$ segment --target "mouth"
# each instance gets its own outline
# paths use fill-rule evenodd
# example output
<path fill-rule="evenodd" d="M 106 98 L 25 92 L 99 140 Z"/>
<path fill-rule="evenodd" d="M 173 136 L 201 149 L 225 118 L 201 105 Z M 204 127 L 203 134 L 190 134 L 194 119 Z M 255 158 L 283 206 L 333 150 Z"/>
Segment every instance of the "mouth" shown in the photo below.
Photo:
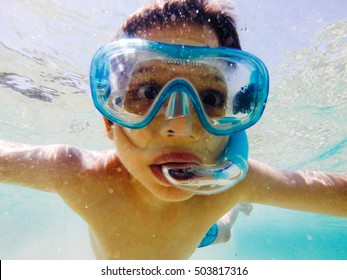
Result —
<path fill-rule="evenodd" d="M 200 160 L 195 156 L 190 154 L 182 153 L 172 153 L 170 154 L 166 154 L 158 158 L 154 162 L 154 164 L 150 165 L 150 168 L 155 177 L 162 183 L 163 183 L 167 186 L 173 186 L 165 177 L 163 171 L 164 168 L 170 168 L 170 176 L 178 180 L 186 180 L 193 179 L 196 177 L 193 171 L 189 170 L 191 166 L 200 164 Z"/>

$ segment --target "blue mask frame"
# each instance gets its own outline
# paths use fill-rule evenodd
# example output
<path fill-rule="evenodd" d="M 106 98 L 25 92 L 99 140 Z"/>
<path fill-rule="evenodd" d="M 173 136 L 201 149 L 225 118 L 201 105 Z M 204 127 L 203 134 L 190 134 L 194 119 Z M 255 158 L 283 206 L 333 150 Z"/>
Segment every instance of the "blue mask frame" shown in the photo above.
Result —
<path fill-rule="evenodd" d="M 90 71 L 90 81 L 93 101 L 95 106 L 101 114 L 111 121 L 122 126 L 133 129 L 139 129 L 148 125 L 153 119 L 164 102 L 173 91 L 181 90 L 187 94 L 192 102 L 203 126 L 212 134 L 220 136 L 225 135 L 244 130 L 255 124 L 260 118 L 264 110 L 267 99 L 269 87 L 269 79 L 267 69 L 263 62 L 256 57 L 246 52 L 236 49 L 221 47 L 216 48 L 206 47 L 174 45 L 148 41 L 137 39 L 123 39 L 107 45 L 98 50 L 93 59 Z M 198 94 L 190 82 L 181 77 L 165 86 L 154 103 L 149 112 L 145 115 L 134 119 L 134 115 L 128 118 L 124 112 L 120 113 L 113 111 L 109 108 L 108 101 L 111 93 L 110 76 L 110 62 L 112 58 L 120 53 L 135 52 L 142 52 L 155 53 L 168 60 L 191 61 L 204 60 L 216 58 L 231 63 L 236 63 L 245 64 L 250 67 L 255 68 L 251 74 L 248 86 L 241 89 L 235 95 L 236 97 L 232 105 L 234 111 L 243 112 L 247 115 L 247 119 L 243 120 L 233 116 L 227 116 L 216 119 L 212 119 L 207 116 L 202 105 Z M 250 105 L 249 101 L 255 103 L 253 111 L 249 109 Z"/>

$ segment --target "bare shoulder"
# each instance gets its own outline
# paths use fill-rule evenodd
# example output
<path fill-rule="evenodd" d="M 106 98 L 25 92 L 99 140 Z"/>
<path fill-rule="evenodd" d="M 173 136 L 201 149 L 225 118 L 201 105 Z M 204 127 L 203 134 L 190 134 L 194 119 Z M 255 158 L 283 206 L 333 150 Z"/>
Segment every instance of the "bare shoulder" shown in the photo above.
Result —
<path fill-rule="evenodd" d="M 69 145 L 58 145 L 55 150 L 57 163 L 58 162 L 62 164 L 67 164 L 71 167 L 75 167 L 85 171 L 102 170 L 106 170 L 116 168 L 121 164 L 116 150 L 98 151 L 94 151 L 82 149 L 78 147 Z"/>
<path fill-rule="evenodd" d="M 74 173 L 74 175 L 80 178 L 86 177 L 90 178 L 97 177 L 99 181 L 102 181 L 105 176 L 108 178 L 111 176 L 116 178 L 120 176 L 116 176 L 124 171 L 123 165 L 119 159 L 118 154 L 116 150 L 96 151 L 87 150 L 76 147 L 76 146 L 65 145 L 63 146 L 59 146 L 56 151 L 57 156 L 56 157 L 57 164 L 61 165 L 62 169 L 65 169 L 69 173 L 71 169 Z"/>
<path fill-rule="evenodd" d="M 60 162 L 66 162 L 64 167 L 60 170 L 65 170 L 55 190 L 73 210 L 86 219 L 98 223 L 100 216 L 106 216 L 107 209 L 118 209 L 119 205 L 119 201 L 124 195 L 126 187 L 129 184 L 130 176 L 127 170 L 120 161 L 116 150 L 100 151 L 91 151 L 69 146 L 64 148 L 60 146 L 59 150 Z"/>

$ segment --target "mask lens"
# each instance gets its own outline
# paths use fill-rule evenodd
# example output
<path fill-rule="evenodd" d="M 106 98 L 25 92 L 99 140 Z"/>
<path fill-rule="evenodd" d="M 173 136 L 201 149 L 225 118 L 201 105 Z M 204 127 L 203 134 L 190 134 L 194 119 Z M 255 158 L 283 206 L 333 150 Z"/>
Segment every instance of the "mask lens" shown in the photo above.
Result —
<path fill-rule="evenodd" d="M 134 85 L 130 85 L 126 93 L 124 104 L 124 109 L 128 112 L 133 114 L 142 115 L 146 114 L 161 90 L 161 86 L 154 82 L 148 82 L 150 83 L 145 83 Z"/>
<path fill-rule="evenodd" d="M 216 129 L 223 130 L 228 130 L 238 126 L 247 126 L 249 123 L 257 121 L 262 112 L 266 99 L 267 95 L 261 88 L 261 80 L 257 81 L 258 77 L 257 70 L 253 65 L 239 62 L 230 62 L 224 61 L 222 62 L 214 61 L 213 64 L 218 64 L 223 73 L 227 89 L 227 96 L 219 103 L 224 105 L 219 110 L 219 114 L 210 114 L 212 124 Z"/>
<path fill-rule="evenodd" d="M 227 85 L 221 72 L 214 66 L 202 63 L 190 63 L 185 61 L 175 62 L 164 59 L 151 59 L 153 60 L 138 63 L 133 69 L 126 84 L 119 84 L 119 78 L 113 80 L 118 84 L 113 83 L 111 87 L 111 93 L 110 98 L 114 100 L 119 100 L 118 95 L 122 96 L 122 102 L 113 102 L 112 106 L 117 107 L 121 106 L 124 110 L 132 114 L 136 114 L 141 116 L 146 115 L 164 87 L 174 79 L 183 77 L 191 83 L 195 88 L 198 94 L 206 114 L 209 117 L 217 118 L 225 116 L 227 105 Z M 120 110 L 120 108 L 115 108 L 115 110 Z M 112 98 L 113 95 L 118 98 Z"/>

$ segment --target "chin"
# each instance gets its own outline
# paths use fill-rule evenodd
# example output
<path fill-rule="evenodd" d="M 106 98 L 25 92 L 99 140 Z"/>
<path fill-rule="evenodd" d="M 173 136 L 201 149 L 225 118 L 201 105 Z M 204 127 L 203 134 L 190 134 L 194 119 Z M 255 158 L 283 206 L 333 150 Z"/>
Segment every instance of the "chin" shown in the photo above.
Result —
<path fill-rule="evenodd" d="M 187 200 L 193 197 L 195 195 L 192 193 L 190 193 L 179 189 L 175 187 L 158 186 L 158 187 L 154 189 L 154 188 L 149 189 L 150 192 L 157 198 L 163 201 L 172 202 L 182 202 Z"/>

